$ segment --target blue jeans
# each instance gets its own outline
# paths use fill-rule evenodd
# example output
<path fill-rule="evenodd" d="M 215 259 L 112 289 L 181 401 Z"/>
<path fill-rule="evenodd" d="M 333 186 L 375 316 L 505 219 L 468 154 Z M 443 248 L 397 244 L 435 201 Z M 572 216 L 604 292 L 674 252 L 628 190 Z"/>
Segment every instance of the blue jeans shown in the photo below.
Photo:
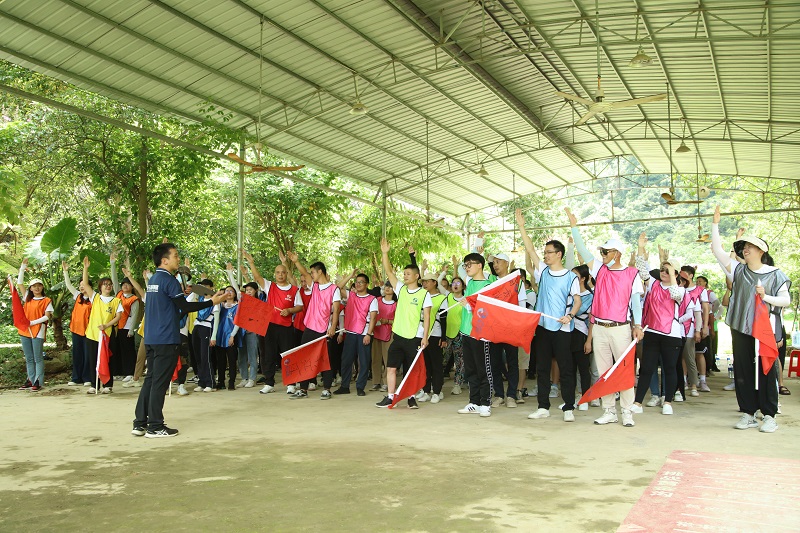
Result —
<path fill-rule="evenodd" d="M 341 387 L 349 390 L 352 376 L 354 362 L 357 355 L 359 368 L 356 383 L 357 390 L 364 390 L 367 383 L 368 373 L 371 362 L 371 345 L 364 345 L 363 340 L 365 336 L 348 332 L 345 336 L 342 354 L 341 371 L 342 380 Z"/>
<path fill-rule="evenodd" d="M 23 351 L 25 356 L 26 364 L 27 377 L 33 385 L 38 383 L 42 387 L 44 383 L 44 370 L 43 347 L 44 339 L 40 338 L 32 338 L 24 336 L 20 336 Z"/>
<path fill-rule="evenodd" d="M 239 372 L 242 377 L 242 379 L 256 381 L 257 377 L 258 340 L 258 334 L 248 331 L 244 333 L 243 346 L 238 349 L 238 362 Z"/>

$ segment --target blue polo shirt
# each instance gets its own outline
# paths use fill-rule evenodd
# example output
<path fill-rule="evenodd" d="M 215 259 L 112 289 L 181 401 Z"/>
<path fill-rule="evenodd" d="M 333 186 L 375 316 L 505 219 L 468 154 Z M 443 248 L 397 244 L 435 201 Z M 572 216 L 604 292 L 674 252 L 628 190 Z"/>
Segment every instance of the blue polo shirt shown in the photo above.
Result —
<path fill-rule="evenodd" d="M 145 319 L 144 342 L 149 345 L 162 344 L 180 344 L 180 318 L 179 309 L 173 300 L 177 298 L 185 298 L 182 287 L 174 277 L 166 269 L 158 268 L 148 282 L 146 290 L 147 294 L 145 305 Z"/>

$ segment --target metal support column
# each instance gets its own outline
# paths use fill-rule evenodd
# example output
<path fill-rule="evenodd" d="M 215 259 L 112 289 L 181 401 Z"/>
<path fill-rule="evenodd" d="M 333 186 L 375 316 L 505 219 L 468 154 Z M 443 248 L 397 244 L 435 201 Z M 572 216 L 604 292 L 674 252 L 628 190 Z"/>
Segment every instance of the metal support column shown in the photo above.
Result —
<path fill-rule="evenodd" d="M 241 288 L 243 282 L 241 272 L 243 254 L 242 256 L 243 244 L 244 222 L 244 210 L 245 182 L 244 165 L 240 163 L 238 177 L 237 204 L 237 252 L 236 250 L 237 277 L 238 283 Z M 242 133 L 239 150 L 239 156 L 243 161 L 245 158 L 245 132 Z"/>

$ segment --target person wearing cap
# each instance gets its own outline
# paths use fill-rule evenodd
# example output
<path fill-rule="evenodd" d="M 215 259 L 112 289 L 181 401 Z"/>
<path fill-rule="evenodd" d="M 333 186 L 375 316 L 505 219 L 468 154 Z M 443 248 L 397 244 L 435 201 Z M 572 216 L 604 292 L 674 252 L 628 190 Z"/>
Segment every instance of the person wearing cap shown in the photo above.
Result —
<path fill-rule="evenodd" d="M 688 315 L 683 323 L 686 341 L 683 348 L 683 360 L 685 369 L 684 380 L 691 388 L 689 394 L 694 397 L 699 396 L 698 386 L 700 391 L 711 392 L 706 383 L 705 358 L 701 351 L 698 355 L 697 350 L 704 335 L 708 335 L 708 313 L 710 309 L 707 290 L 694 283 L 695 267 L 685 265 L 680 268 L 680 277 L 685 281 L 686 294 L 681 305 L 681 317 L 689 307 L 694 310 Z"/>
<path fill-rule="evenodd" d="M 493 379 L 492 383 L 494 396 L 491 407 L 499 407 L 504 404 L 509 408 L 517 408 L 517 393 L 519 381 L 519 359 L 517 347 L 506 343 L 490 343 L 490 349 Z M 487 278 L 489 282 L 494 282 L 498 279 L 508 275 L 511 261 L 508 255 L 504 253 L 489 256 L 488 263 L 492 272 Z M 521 276 L 518 291 L 518 306 L 526 307 L 527 296 Z M 503 374 L 507 376 L 507 390 L 503 389 Z"/>
<path fill-rule="evenodd" d="M 18 329 L 26 363 L 27 380 L 20 390 L 40 391 L 44 383 L 44 361 L 43 346 L 46 335 L 47 325 L 52 316 L 54 310 L 51 299 L 45 296 L 43 281 L 38 278 L 31 279 L 27 286 L 24 285 L 24 274 L 28 264 L 28 259 L 24 258 L 20 267 L 17 279 L 17 289 L 22 298 L 25 316 L 30 322 L 30 327 Z"/>
<path fill-rule="evenodd" d="M 713 216 L 712 229 L 712 250 L 728 280 L 733 283 L 726 318 L 726 322 L 731 329 L 736 398 L 742 415 L 735 428 L 741 430 L 759 427 L 754 413 L 760 409 L 764 417 L 760 432 L 773 433 L 778 427 L 775 418 L 778 408 L 777 364 L 773 364 L 766 374 L 757 360 L 756 340 L 753 334 L 755 311 L 755 297 L 757 293 L 770 309 L 770 319 L 774 330 L 774 310 L 790 305 L 789 290 L 791 283 L 785 274 L 774 266 L 767 243 L 758 237 L 741 235 L 734 243 L 734 250 L 737 256 L 744 260 L 744 264 L 734 262 L 722 247 L 719 233 L 720 209 L 717 205 Z"/>
<path fill-rule="evenodd" d="M 340 369 L 342 380 L 339 388 L 332 393 L 335 395 L 351 394 L 350 387 L 353 371 L 354 362 L 358 360 L 358 375 L 356 381 L 357 396 L 364 396 L 371 360 L 371 344 L 374 339 L 374 330 L 378 313 L 378 299 L 373 295 L 368 293 L 369 279 L 366 274 L 361 273 L 356 269 L 348 276 L 337 283 L 341 291 L 355 275 L 354 289 L 350 291 L 346 298 L 347 303 L 345 307 L 343 320 L 344 332 L 339 333 L 338 343 L 342 344 L 342 351 Z"/>
<path fill-rule="evenodd" d="M 421 394 L 416 397 L 420 401 L 429 401 L 435 404 L 440 402 L 444 397 L 442 392 L 444 363 L 443 350 L 448 342 L 445 334 L 447 327 L 447 296 L 439 291 L 439 277 L 429 272 L 421 278 L 422 286 L 430 296 L 432 305 L 429 329 L 428 345 L 423 354 L 425 361 L 427 376 L 426 383 Z"/>
<path fill-rule="evenodd" d="M 564 422 L 574 422 L 576 377 L 571 347 L 571 333 L 574 328 L 574 319 L 579 314 L 581 306 L 580 285 L 577 275 L 571 270 L 564 267 L 563 262 L 566 248 L 559 240 L 549 240 L 544 245 L 544 260 L 540 259 L 526 230 L 521 210 L 517 208 L 516 217 L 525 248 L 533 263 L 534 269 L 534 277 L 539 286 L 539 294 L 535 307 L 536 311 L 559 319 L 542 316 L 536 330 L 534 341 L 537 353 L 538 409 L 527 417 L 535 420 L 550 417 L 550 374 L 553 358 L 557 362 L 560 372 L 562 397 L 564 401 L 562 408 Z"/>
<path fill-rule="evenodd" d="M 387 356 L 387 395 L 375 405 L 381 408 L 390 407 L 396 390 L 397 378 L 397 369 L 401 367 L 407 372 L 413 362 L 418 350 L 427 348 L 430 328 L 432 302 L 429 294 L 419 284 L 420 273 L 417 265 L 409 264 L 403 270 L 403 281 L 399 283 L 388 255 L 391 248 L 387 238 L 381 239 L 382 264 L 389 280 L 395 288 L 398 298 L 393 327 L 393 338 Z M 410 409 L 418 409 L 416 398 L 412 396 L 407 399 L 407 404 Z"/>
<path fill-rule="evenodd" d="M 591 343 L 598 372 L 601 375 L 611 368 L 615 360 L 623 356 L 626 349 L 633 338 L 640 342 L 644 335 L 641 324 L 642 315 L 641 296 L 644 291 L 642 281 L 636 268 L 623 265 L 622 260 L 626 252 L 626 247 L 620 240 L 612 238 L 606 241 L 599 249 L 602 261 L 598 261 L 584 243 L 577 226 L 577 218 L 567 207 L 565 211 L 569 219 L 573 239 L 578 253 L 586 263 L 595 282 L 595 290 L 592 308 L 591 324 L 587 341 Z M 631 408 L 635 398 L 633 387 L 619 392 L 623 427 L 631 427 L 635 425 Z M 615 393 L 602 397 L 601 404 L 604 410 L 603 415 L 594 421 L 596 425 L 603 425 L 618 422 Z"/>
<path fill-rule="evenodd" d="M 112 358 L 111 373 L 125 376 L 123 382 L 131 381 L 135 370 L 136 354 L 134 335 L 141 319 L 139 298 L 134 294 L 132 282 L 126 275 L 120 284 L 117 279 L 116 264 L 116 254 L 112 253 L 110 257 L 111 277 L 116 297 L 120 300 L 123 310 L 116 332 L 113 339 L 114 343 L 112 351 L 116 356 Z"/>

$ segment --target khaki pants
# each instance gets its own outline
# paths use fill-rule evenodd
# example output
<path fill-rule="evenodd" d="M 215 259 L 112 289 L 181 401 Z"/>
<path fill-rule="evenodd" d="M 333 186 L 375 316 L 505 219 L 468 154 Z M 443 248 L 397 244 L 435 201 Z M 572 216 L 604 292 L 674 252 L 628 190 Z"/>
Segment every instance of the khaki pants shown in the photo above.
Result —
<path fill-rule="evenodd" d="M 139 343 L 137 352 L 137 356 L 133 378 L 134 381 L 139 381 L 139 380 L 143 374 L 145 367 L 146 355 L 145 344 L 142 338 L 137 334 L 134 335 L 138 339 Z"/>
<path fill-rule="evenodd" d="M 615 360 L 623 355 L 625 350 L 632 341 L 631 329 L 629 325 L 624 325 L 607 328 L 595 324 L 592 330 L 593 342 L 592 342 L 594 357 L 599 375 L 603 375 L 613 365 Z M 634 388 L 620 391 L 620 404 L 622 409 L 629 410 L 634 401 Z M 607 409 L 616 409 L 615 394 L 610 394 L 602 397 L 602 408 Z"/>
<path fill-rule="evenodd" d="M 692 388 L 696 388 L 699 382 L 697 366 L 695 354 L 695 339 L 693 335 L 687 337 L 684 345 L 683 354 L 683 360 L 686 366 L 687 373 L 686 374 L 688 383 Z"/>
<path fill-rule="evenodd" d="M 372 358 L 371 362 L 372 370 L 372 380 L 374 385 L 386 385 L 386 371 L 388 351 L 391 341 L 382 341 L 377 339 L 373 339 L 372 342 L 371 354 Z"/>

